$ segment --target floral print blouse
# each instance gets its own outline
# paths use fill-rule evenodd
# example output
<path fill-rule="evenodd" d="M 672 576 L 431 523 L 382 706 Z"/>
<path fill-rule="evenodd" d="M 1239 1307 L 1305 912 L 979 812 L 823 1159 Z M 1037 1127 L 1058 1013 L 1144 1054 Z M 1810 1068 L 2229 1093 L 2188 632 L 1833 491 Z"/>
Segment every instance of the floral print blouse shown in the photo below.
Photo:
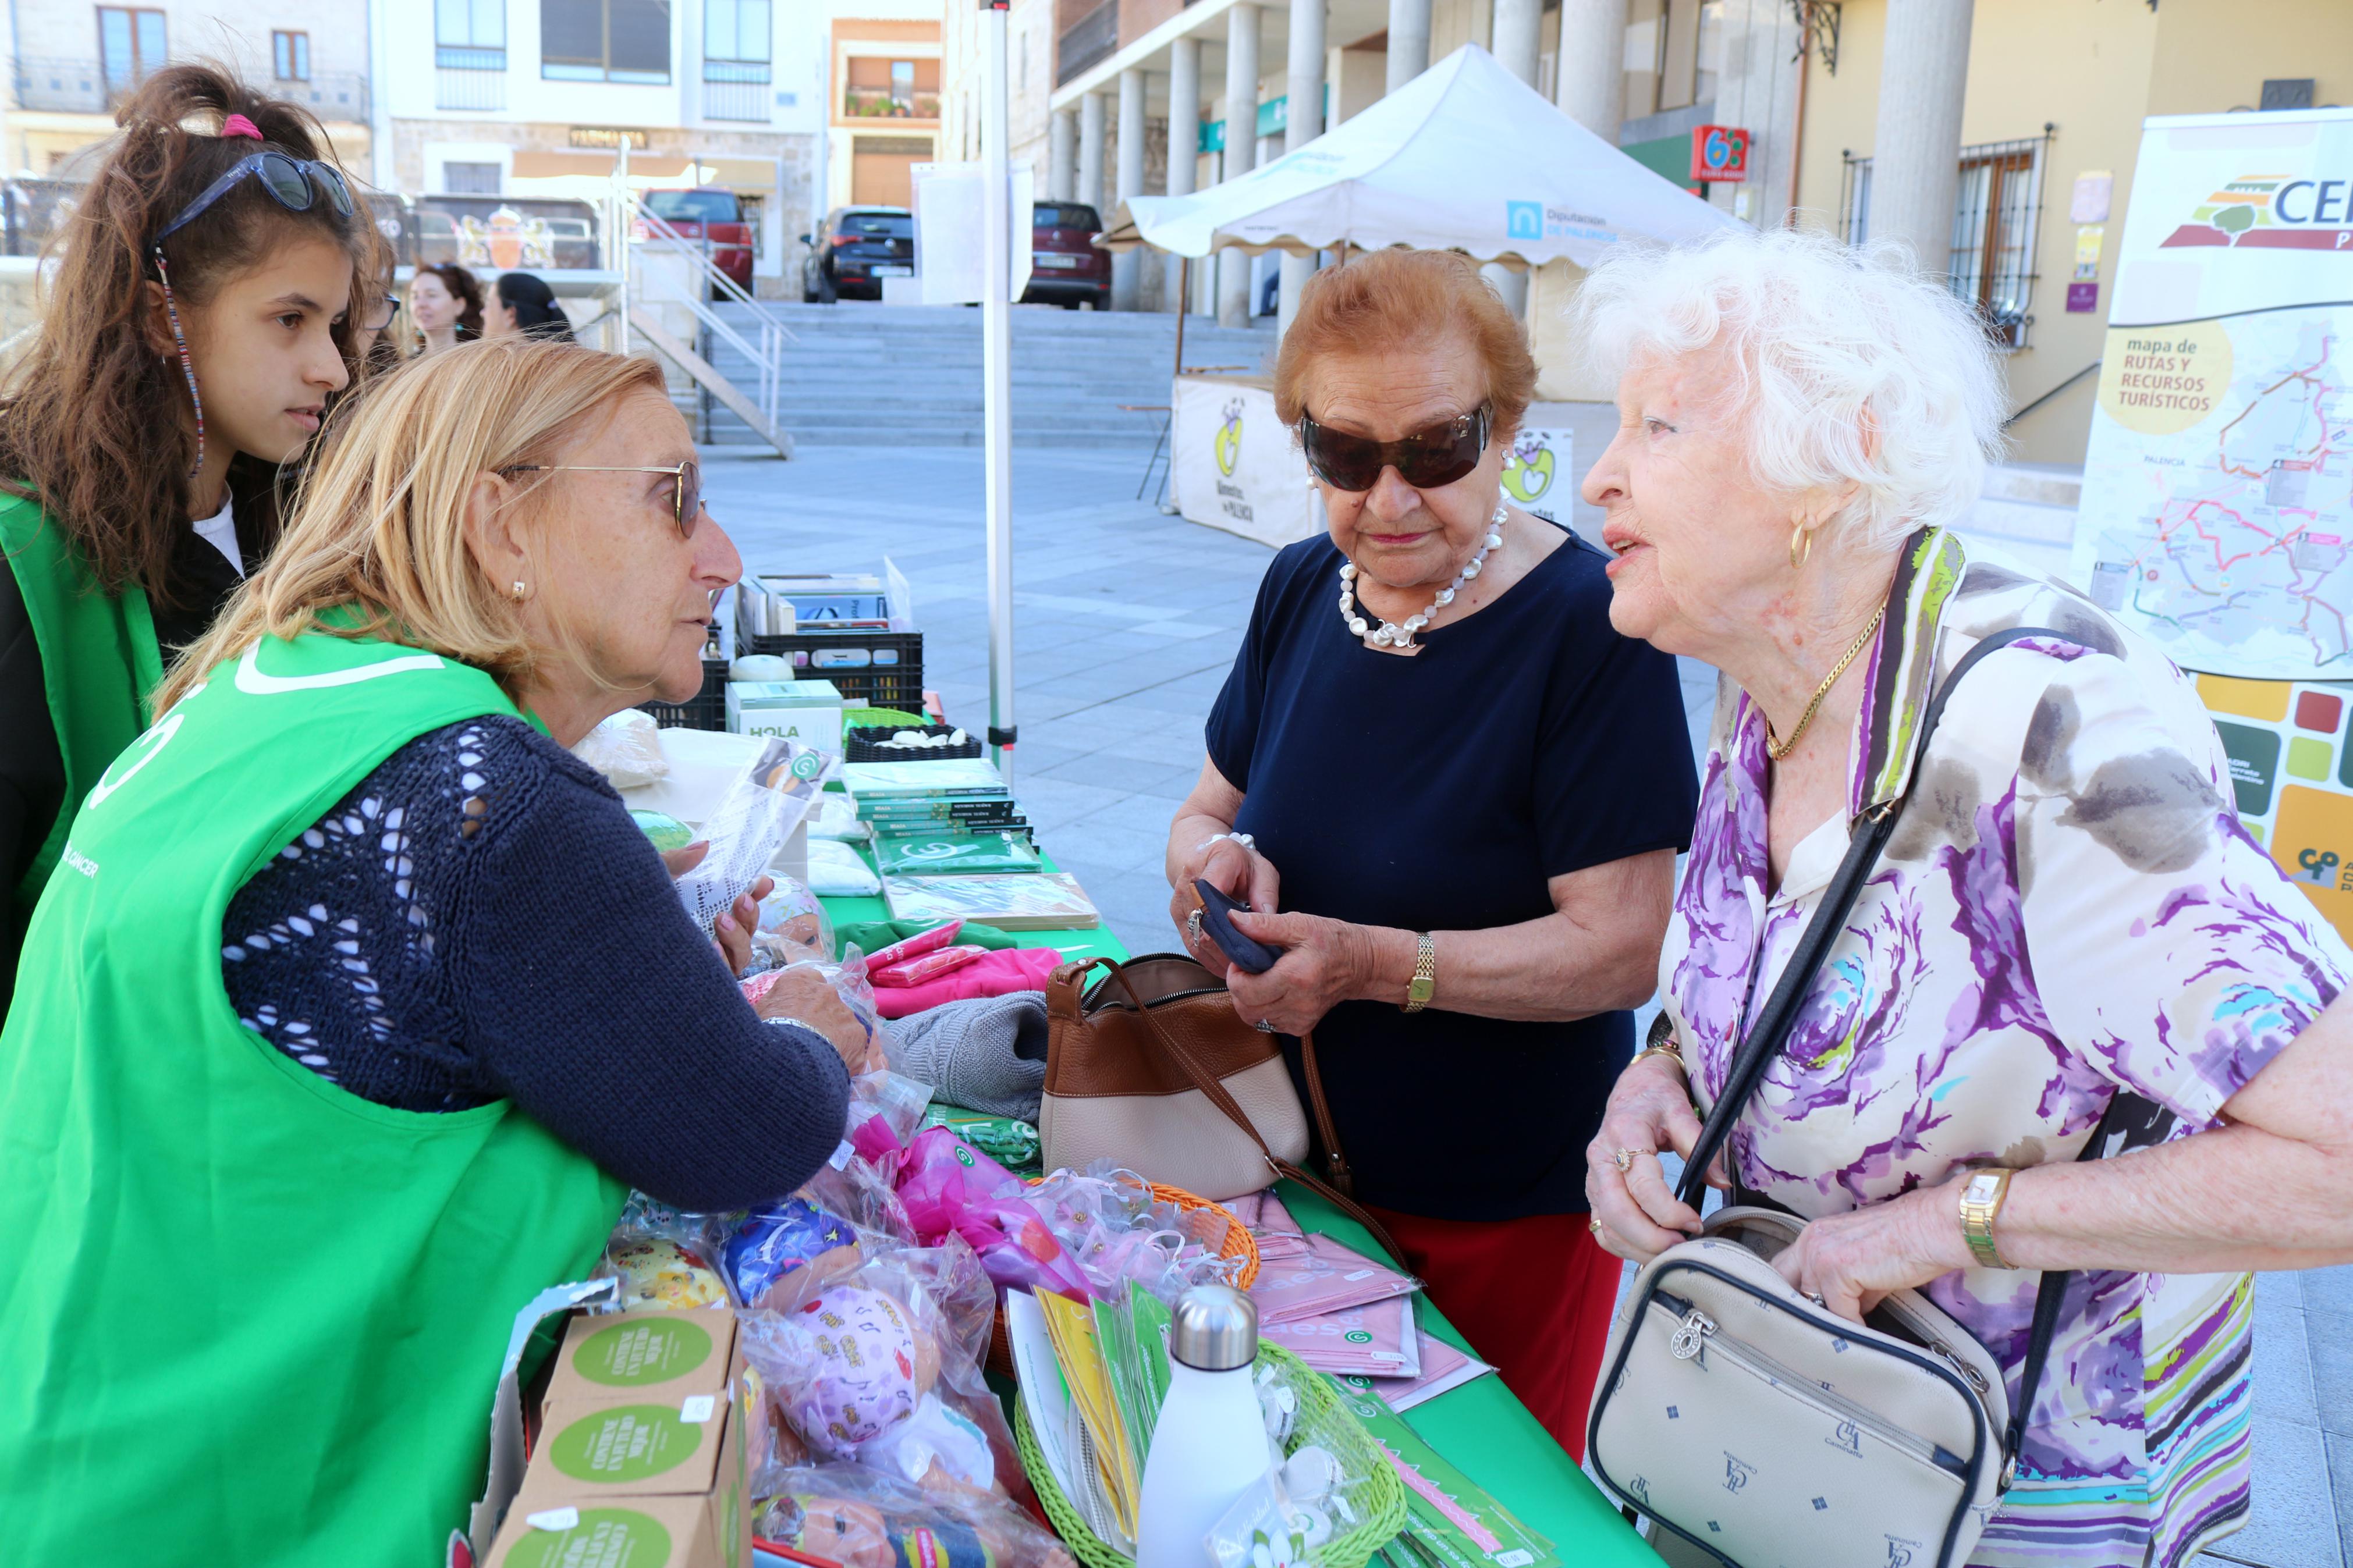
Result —
<path fill-rule="evenodd" d="M 2353 952 L 2237 823 L 2224 752 L 2188 677 L 2083 596 L 1930 529 L 1907 542 L 1849 751 L 1852 812 L 1908 795 L 1900 825 L 1731 1140 L 1742 1184 L 1804 1215 L 1825 1215 L 1947 1181 L 1960 1166 L 2026 1166 L 2076 1158 L 2120 1086 L 2169 1111 L 2136 1141 L 2187 1136 L 2215 1126 L 2221 1108 L 2332 1001 L 2353 971 Z M 2246 1520 L 2252 1278 L 2094 1272 L 2073 1279 L 2011 1489 L 1971 1558 L 1984 1567 L 2179 1563 Z M 1746 1016 L 1767 998 L 1846 849 L 1849 822 L 1833 818 L 1796 846 L 1780 887 L 1769 887 L 1764 718 L 1726 680 L 1719 702 L 1694 841 L 1662 962 L 1662 990 L 1705 1105 L 1719 1092 Z M 1972 1268 L 1937 1279 L 1926 1293 L 1980 1337 L 2017 1384 L 2039 1274 Z M 1989 654 L 1957 687 L 1915 773 L 1912 737 L 1936 684 L 1980 637 L 2014 626 L 2057 631 Z"/>

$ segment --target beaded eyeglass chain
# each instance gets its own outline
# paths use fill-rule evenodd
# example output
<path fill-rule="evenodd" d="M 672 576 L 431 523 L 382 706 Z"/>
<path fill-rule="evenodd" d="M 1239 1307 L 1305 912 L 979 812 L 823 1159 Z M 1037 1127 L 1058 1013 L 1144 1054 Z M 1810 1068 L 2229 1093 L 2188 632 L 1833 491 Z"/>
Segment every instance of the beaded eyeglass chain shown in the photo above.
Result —
<path fill-rule="evenodd" d="M 206 445 L 205 416 L 196 378 L 169 280 L 167 264 L 159 245 L 153 252 L 162 283 L 169 323 L 194 406 L 196 438 L 195 460 L 187 476 L 192 482 L 201 472 Z"/>

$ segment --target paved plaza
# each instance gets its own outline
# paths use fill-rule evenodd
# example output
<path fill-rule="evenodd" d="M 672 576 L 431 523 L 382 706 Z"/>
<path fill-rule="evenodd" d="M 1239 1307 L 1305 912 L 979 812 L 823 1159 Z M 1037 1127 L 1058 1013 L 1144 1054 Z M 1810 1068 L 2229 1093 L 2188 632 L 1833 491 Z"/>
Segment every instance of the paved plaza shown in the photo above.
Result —
<path fill-rule="evenodd" d="M 1229 667 L 1270 552 L 1259 544 L 1160 514 L 1149 499 L 1135 500 L 1145 447 L 1124 452 L 1021 447 L 1014 455 L 1017 721 L 1015 787 L 1050 851 L 1078 876 L 1124 943 L 1137 952 L 1175 948 L 1162 858 L 1170 817 L 1202 766 L 1202 724 Z M 749 570 L 877 570 L 887 553 L 910 578 L 925 640 L 925 684 L 940 693 L 951 720 L 979 731 L 988 721 L 981 453 L 975 447 L 815 447 L 789 464 L 741 448 L 706 448 L 711 510 L 733 533 Z M 2353 1268 L 2259 1278 L 2253 1417 L 2257 1488 L 2254 1521 L 2207 1559 L 2273 1568 L 2343 1568 L 2353 1557 Z M 1683 690 L 1695 746 L 1704 738 L 1714 672 L 1686 660 Z"/>

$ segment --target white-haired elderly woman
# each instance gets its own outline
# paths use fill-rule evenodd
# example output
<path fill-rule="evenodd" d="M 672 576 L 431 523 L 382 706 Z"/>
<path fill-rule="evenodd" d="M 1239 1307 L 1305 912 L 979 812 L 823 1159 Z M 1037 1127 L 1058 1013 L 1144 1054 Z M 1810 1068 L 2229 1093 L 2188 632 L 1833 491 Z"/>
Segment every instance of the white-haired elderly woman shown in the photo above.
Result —
<path fill-rule="evenodd" d="M 1621 368 L 1619 433 L 1583 486 L 1606 514 L 1617 627 L 1724 672 L 1697 826 L 1659 972 L 1672 1037 L 1623 1071 L 1588 1158 L 1594 1226 L 1613 1251 L 1646 1259 L 1698 1228 L 1666 1184 L 1655 1151 L 1689 1151 L 1746 1023 L 1772 990 L 1862 813 L 1901 794 L 1910 804 L 1730 1142 L 1730 1176 L 1813 1222 L 1778 1265 L 1797 1287 L 1852 1318 L 1891 1289 L 1920 1287 L 1977 1333 L 2016 1381 L 2041 1269 L 2076 1269 L 2010 1489 L 1971 1560 L 1978 1564 L 2177 1564 L 2246 1519 L 2252 1270 L 2308 1268 L 2353 1258 L 2353 1017 L 2340 999 L 2353 954 L 2235 818 L 2224 753 L 2187 677 L 2084 598 L 1956 537 L 2000 438 L 2000 387 L 1984 336 L 1937 282 L 1820 239 L 1783 232 L 1609 261 L 1587 280 L 1580 311 L 1593 345 Z M 1971 669 L 1916 765 L 1908 747 L 1927 697 L 1980 638 L 2019 626 L 2062 634 L 2001 647 Z M 2113 1096 L 2127 1091 L 2162 1109 L 2129 1152 L 2074 1163 Z M 1965 1226 L 1962 1189 L 1983 1168 L 1999 1207 Z"/>

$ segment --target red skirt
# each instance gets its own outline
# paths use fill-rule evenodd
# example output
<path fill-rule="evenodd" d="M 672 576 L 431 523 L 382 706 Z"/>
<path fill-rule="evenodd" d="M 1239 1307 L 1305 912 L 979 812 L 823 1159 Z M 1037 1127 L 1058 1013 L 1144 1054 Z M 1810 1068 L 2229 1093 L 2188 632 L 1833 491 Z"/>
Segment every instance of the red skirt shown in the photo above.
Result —
<path fill-rule="evenodd" d="M 1582 1462 L 1588 1410 L 1605 1352 L 1622 1264 L 1597 1243 L 1585 1214 L 1546 1215 L 1497 1222 L 1458 1222 L 1415 1216 L 1376 1207 L 1373 1212 L 1405 1250 L 1408 1266 L 1425 1281 L 1428 1295 L 1482 1359 L 1496 1366 L 1504 1383 L 1566 1450 Z"/>

